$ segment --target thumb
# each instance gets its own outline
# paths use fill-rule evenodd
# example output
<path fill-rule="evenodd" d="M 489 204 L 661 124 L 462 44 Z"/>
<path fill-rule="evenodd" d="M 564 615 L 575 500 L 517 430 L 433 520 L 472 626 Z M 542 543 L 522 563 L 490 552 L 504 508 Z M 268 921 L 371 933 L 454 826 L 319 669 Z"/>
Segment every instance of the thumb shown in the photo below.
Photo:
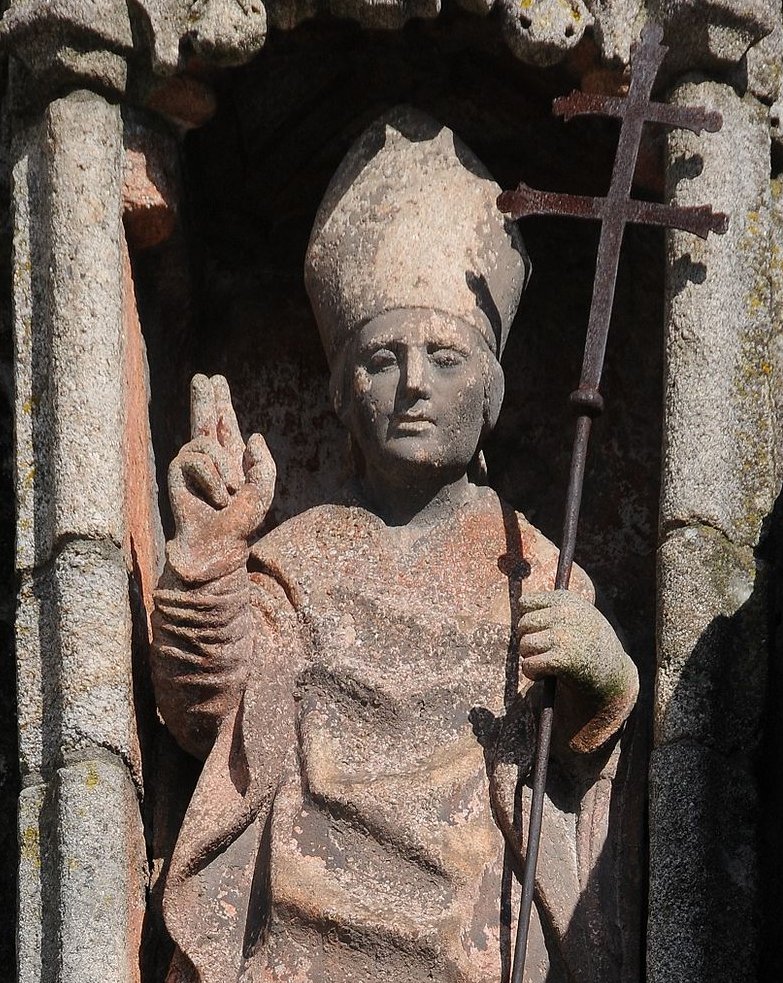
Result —
<path fill-rule="evenodd" d="M 243 457 L 243 469 L 247 484 L 254 486 L 262 502 L 264 513 L 270 508 L 273 499 L 276 479 L 276 465 L 265 440 L 260 434 L 254 433 L 248 440 Z"/>

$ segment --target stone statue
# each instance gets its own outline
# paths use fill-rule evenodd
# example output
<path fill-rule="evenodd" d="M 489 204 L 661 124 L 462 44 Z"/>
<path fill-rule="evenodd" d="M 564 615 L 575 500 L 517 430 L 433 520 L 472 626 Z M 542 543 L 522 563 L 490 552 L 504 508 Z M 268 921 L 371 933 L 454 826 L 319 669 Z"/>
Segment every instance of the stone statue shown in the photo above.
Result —
<path fill-rule="evenodd" d="M 481 443 L 497 420 L 505 385 L 499 360 L 530 267 L 520 237 L 494 207 L 498 188 L 473 154 L 450 132 L 419 112 L 401 107 L 371 125 L 347 155 L 322 201 L 307 252 L 305 278 L 329 363 L 334 409 L 351 434 L 357 475 L 342 501 L 308 510 L 259 539 L 256 534 L 273 497 L 275 467 L 260 435 L 242 441 L 225 379 L 193 378 L 191 438 L 170 466 L 170 494 L 177 527 L 155 602 L 153 665 L 158 705 L 178 743 L 205 762 L 167 874 L 163 913 L 177 949 L 169 981 L 317 983 L 495 983 L 507 976 L 521 866 L 539 679 L 552 673 L 559 678 L 555 734 L 527 980 L 606 982 L 620 979 L 619 917 L 601 873 L 618 731 L 637 698 L 637 672 L 606 619 L 594 608 L 591 581 L 575 569 L 572 592 L 553 592 L 557 548 L 482 482 Z"/>

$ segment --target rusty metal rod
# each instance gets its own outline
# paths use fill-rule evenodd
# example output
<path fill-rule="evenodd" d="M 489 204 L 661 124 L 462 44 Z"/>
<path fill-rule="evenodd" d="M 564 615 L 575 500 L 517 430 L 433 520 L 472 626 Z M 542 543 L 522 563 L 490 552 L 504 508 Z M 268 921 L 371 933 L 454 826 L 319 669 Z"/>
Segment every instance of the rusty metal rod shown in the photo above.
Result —
<path fill-rule="evenodd" d="M 511 983 L 522 983 L 526 954 L 531 911 L 535 890 L 535 882 L 551 741 L 556 682 L 555 677 L 548 677 L 543 682 L 538 734 L 533 774 L 531 809 L 521 898 L 517 926 Z M 562 541 L 555 581 L 555 589 L 568 589 L 574 555 L 588 444 L 593 415 L 580 414 L 577 419 L 572 455 Z"/>
<path fill-rule="evenodd" d="M 522 184 L 515 192 L 505 192 L 498 198 L 498 208 L 516 218 L 535 213 L 601 219 L 601 227 L 595 277 L 579 388 L 569 397 L 577 416 L 561 547 L 554 589 L 568 589 L 574 555 L 588 443 L 593 418 L 604 410 L 599 390 L 612 311 L 621 247 L 627 221 L 678 227 L 704 237 L 711 231 L 722 235 L 729 224 L 725 214 L 713 214 L 710 207 L 682 208 L 633 201 L 630 194 L 644 124 L 652 120 L 697 131 L 717 131 L 723 123 L 720 114 L 690 107 L 670 107 L 650 102 L 652 87 L 666 51 L 660 27 L 649 23 L 642 31 L 641 42 L 633 47 L 631 58 L 631 81 L 626 99 L 604 99 L 578 92 L 557 102 L 554 109 L 567 119 L 582 113 L 605 113 L 621 117 L 621 129 L 607 198 L 599 199 L 537 191 Z M 556 678 L 547 678 L 543 684 L 526 853 L 511 983 L 522 983 L 535 885 L 552 729 Z"/>

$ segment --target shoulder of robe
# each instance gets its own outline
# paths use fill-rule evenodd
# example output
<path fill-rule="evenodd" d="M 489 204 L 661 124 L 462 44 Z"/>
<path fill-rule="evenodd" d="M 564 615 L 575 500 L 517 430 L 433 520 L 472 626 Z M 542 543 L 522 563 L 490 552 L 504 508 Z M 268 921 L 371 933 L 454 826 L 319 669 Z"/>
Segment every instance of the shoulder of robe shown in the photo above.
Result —
<path fill-rule="evenodd" d="M 322 553 L 325 546 L 345 541 L 345 537 L 355 533 L 357 525 L 366 525 L 367 511 L 357 507 L 333 504 L 325 504 L 314 507 L 286 520 L 259 540 L 251 549 L 251 558 L 259 562 L 269 556 L 280 557 Z"/>
<path fill-rule="evenodd" d="M 297 582 L 304 572 L 311 578 L 320 564 L 330 563 L 351 544 L 358 540 L 372 538 L 377 532 L 378 520 L 360 507 L 332 504 L 325 504 L 310 509 L 288 519 L 267 534 L 252 547 L 248 566 L 252 577 L 254 572 L 266 573 L 287 587 Z"/>
<path fill-rule="evenodd" d="M 539 563 L 547 572 L 547 578 L 550 582 L 545 589 L 554 589 L 554 578 L 559 557 L 559 548 L 540 531 L 527 520 L 523 513 L 516 512 L 517 519 L 528 557 L 531 563 Z M 569 589 L 582 596 L 593 604 L 595 600 L 595 590 L 591 579 L 582 567 L 574 563 L 572 569 Z"/>
<path fill-rule="evenodd" d="M 517 511 L 498 496 L 481 496 L 479 508 L 486 513 L 486 519 L 492 522 L 502 524 L 506 547 L 502 568 L 504 573 L 510 574 L 516 571 L 518 563 L 522 565 L 523 590 L 533 591 L 554 589 L 554 583 L 559 554 L 559 548 L 527 519 L 523 513 Z M 595 592 L 590 578 L 580 566 L 573 564 L 570 588 L 593 603 L 595 598 Z"/>

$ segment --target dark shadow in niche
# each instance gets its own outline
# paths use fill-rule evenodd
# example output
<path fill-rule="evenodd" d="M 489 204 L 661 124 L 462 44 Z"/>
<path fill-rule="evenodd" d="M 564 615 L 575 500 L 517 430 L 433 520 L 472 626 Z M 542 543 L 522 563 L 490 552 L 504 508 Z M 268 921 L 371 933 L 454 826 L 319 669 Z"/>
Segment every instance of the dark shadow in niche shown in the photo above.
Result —
<path fill-rule="evenodd" d="M 761 907 L 761 951 L 759 981 L 783 979 L 783 936 L 780 931 L 779 913 L 783 908 L 783 843 L 780 838 L 783 826 L 783 702 L 783 493 L 778 498 L 766 525 L 767 536 L 761 553 L 769 567 L 768 605 L 769 619 L 769 666 L 759 771 L 760 805 Z"/>
<path fill-rule="evenodd" d="M 700 633 L 667 700 L 661 728 L 662 742 L 653 752 L 651 775 L 653 877 L 650 899 L 655 918 L 650 953 L 657 967 L 676 967 L 683 978 L 772 981 L 780 978 L 781 957 L 779 919 L 783 857 L 780 841 L 783 800 L 781 793 L 780 656 L 780 498 L 764 524 L 753 558 L 753 582 L 748 596 L 733 613 L 714 616 Z M 681 553 L 673 561 L 682 567 L 691 557 L 696 579 L 688 582 L 689 574 L 680 573 L 680 593 L 667 599 L 669 629 L 678 632 L 679 620 L 699 619 L 701 604 L 731 608 L 734 598 L 742 595 L 748 562 L 747 552 L 712 527 L 695 526 L 671 530 L 666 541 Z"/>
<path fill-rule="evenodd" d="M 590 194 L 606 192 L 614 152 L 616 125 L 599 119 L 565 125 L 550 116 L 551 97 L 569 92 L 574 82 L 561 70 L 533 70 L 519 63 L 493 39 L 490 23 L 445 17 L 434 23 L 413 23 L 399 33 L 365 32 L 341 22 L 309 23 L 287 34 L 271 31 L 266 48 L 250 66 L 224 73 L 216 81 L 220 106 L 215 120 L 185 141 L 186 223 L 180 248 L 192 272 L 181 314 L 176 299 L 182 285 L 166 286 L 166 249 L 146 257 L 139 297 L 143 324 L 156 323 L 157 339 L 149 335 L 153 428 L 166 533 L 172 532 L 165 495 L 165 470 L 177 449 L 188 437 L 188 376 L 194 371 L 227 375 L 244 433 L 263 432 L 278 463 L 279 483 L 269 525 L 335 497 L 351 470 L 346 438 L 329 405 L 327 368 L 302 282 L 302 259 L 318 203 L 350 143 L 372 119 L 399 102 L 409 102 L 452 127 L 505 188 L 522 180 L 536 187 Z M 646 764 L 646 722 L 653 662 L 654 559 L 659 467 L 663 270 L 662 238 L 657 231 L 629 229 L 618 281 L 617 300 L 604 383 L 608 418 L 596 425 L 588 469 L 578 558 L 604 592 L 603 604 L 624 627 L 643 677 L 644 693 L 631 753 L 624 758 L 633 802 L 616 809 L 626 873 L 630 948 L 639 952 L 644 857 L 643 810 Z M 566 399 L 578 380 L 597 244 L 597 229 L 592 224 L 531 219 L 520 227 L 535 268 L 504 357 L 507 397 L 497 430 L 486 447 L 491 485 L 553 540 L 559 540 L 573 426 Z M 169 817 L 160 819 L 160 843 L 174 835 L 178 813 L 197 768 L 190 760 L 186 779 L 178 776 L 175 763 L 165 769 L 176 789 Z"/>

